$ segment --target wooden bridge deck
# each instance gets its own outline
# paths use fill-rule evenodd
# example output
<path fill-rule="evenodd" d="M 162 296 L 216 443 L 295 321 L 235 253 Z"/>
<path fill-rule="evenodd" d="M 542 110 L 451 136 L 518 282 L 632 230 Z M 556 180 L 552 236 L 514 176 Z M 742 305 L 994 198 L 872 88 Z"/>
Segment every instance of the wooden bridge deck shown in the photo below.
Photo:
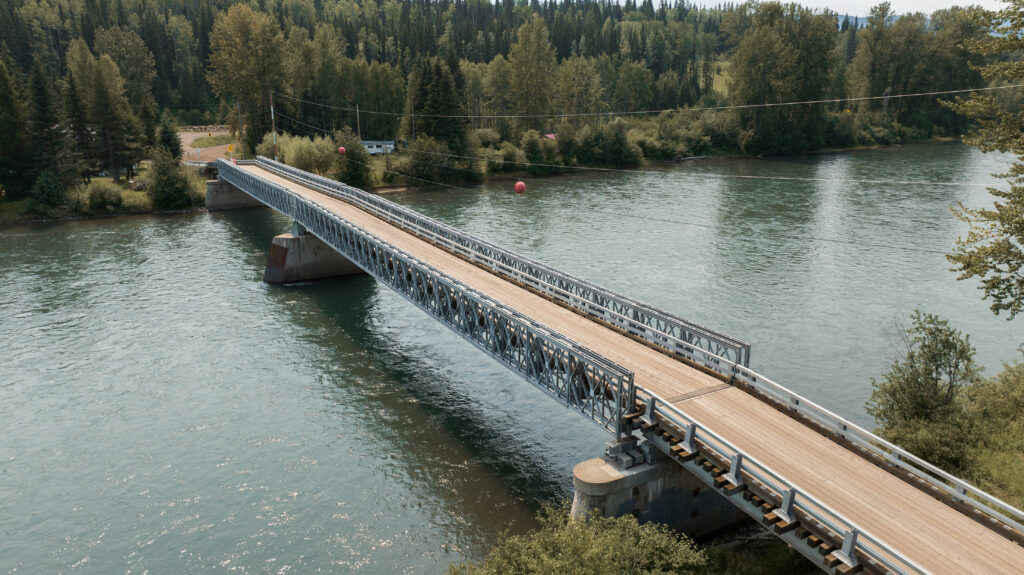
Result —
<path fill-rule="evenodd" d="M 980 574 L 1024 573 L 1024 548 L 823 435 L 739 389 L 723 385 L 721 381 L 495 275 L 343 201 L 327 196 L 253 165 L 237 166 L 317 203 L 385 241 L 634 372 L 636 385 L 671 401 L 676 398 L 674 405 L 713 429 L 718 435 L 784 476 L 821 501 L 933 573 Z"/>

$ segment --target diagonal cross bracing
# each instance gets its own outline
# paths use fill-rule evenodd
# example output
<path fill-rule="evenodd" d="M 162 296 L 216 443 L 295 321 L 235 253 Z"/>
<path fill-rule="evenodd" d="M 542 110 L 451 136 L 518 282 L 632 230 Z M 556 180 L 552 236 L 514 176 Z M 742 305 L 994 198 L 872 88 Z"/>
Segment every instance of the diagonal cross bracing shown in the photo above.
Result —
<path fill-rule="evenodd" d="M 261 168 L 299 182 L 317 190 L 353 203 L 391 223 L 440 245 L 498 274 L 509 278 L 673 353 L 704 364 L 713 369 L 721 369 L 723 358 L 728 364 L 749 365 L 750 345 L 696 323 L 644 304 L 505 249 L 409 209 L 345 184 L 306 172 L 260 156 L 257 162 Z"/>
<path fill-rule="evenodd" d="M 979 517 L 996 531 L 1022 533 L 1023 513 L 734 362 L 719 357 L 720 372 L 736 383 L 782 405 L 815 425 L 786 417 L 735 387 L 679 399 L 680 392 L 722 383 L 625 337 L 583 317 L 514 285 L 498 273 L 464 261 L 457 250 L 424 238 L 365 208 L 352 198 L 327 193 L 310 184 L 311 174 L 301 179 L 269 171 L 263 163 L 234 166 L 222 161 L 220 173 L 245 192 L 294 217 L 293 202 L 316 207 L 319 220 L 336 218 L 378 240 L 386 237 L 398 254 L 426 260 L 474 292 L 498 298 L 525 322 L 550 334 L 562 333 L 562 340 L 588 342 L 588 355 L 615 359 L 611 362 L 637 371 L 636 412 L 627 415 L 629 430 L 643 421 L 639 429 L 648 441 L 706 480 L 694 467 L 719 469 L 712 485 L 732 493 L 731 499 L 749 514 L 771 503 L 774 515 L 792 518 L 834 544 L 835 553 L 827 555 L 830 572 L 864 569 L 899 573 L 930 572 L 1007 572 L 1024 563 L 1024 552 L 1016 545 L 974 522 Z M 505 363 L 553 395 L 621 436 L 624 424 L 607 424 L 609 412 L 622 422 L 622 401 L 607 402 L 608 389 L 576 375 L 576 370 L 544 347 L 515 345 L 513 363 Z M 487 329 L 492 344 L 481 343 L 471 330 L 459 333 L 489 353 L 509 345 L 511 332 L 493 321 Z M 288 198 L 275 204 L 260 197 L 259 183 L 270 183 Z M 474 325 L 473 307 L 456 303 L 459 325 Z M 435 310 L 447 300 L 425 298 L 423 307 L 457 331 Z M 758 493 L 758 506 L 744 505 L 741 495 Z M 931 498 L 951 494 L 953 507 Z M 683 447 L 697 455 L 696 460 L 679 457 Z M 828 440 L 815 429 L 823 428 L 841 441 Z M 817 562 L 821 550 L 800 550 Z M 861 458 L 867 454 L 884 464 L 879 466 Z M 253 184 L 231 176 L 246 174 Z M 533 318 L 541 318 L 550 327 L 542 327 Z M 890 474 L 882 469 L 887 466 L 900 473 Z M 793 540 L 792 531 L 778 535 Z"/>
<path fill-rule="evenodd" d="M 314 202 L 298 197 L 284 188 L 243 171 L 222 166 L 219 173 L 223 179 L 274 209 L 292 217 L 321 240 L 482 350 L 563 403 L 576 409 L 607 430 L 618 435 L 624 434 L 623 417 L 636 401 L 632 373 L 561 335 L 548 330 L 530 319 L 363 230 Z"/>

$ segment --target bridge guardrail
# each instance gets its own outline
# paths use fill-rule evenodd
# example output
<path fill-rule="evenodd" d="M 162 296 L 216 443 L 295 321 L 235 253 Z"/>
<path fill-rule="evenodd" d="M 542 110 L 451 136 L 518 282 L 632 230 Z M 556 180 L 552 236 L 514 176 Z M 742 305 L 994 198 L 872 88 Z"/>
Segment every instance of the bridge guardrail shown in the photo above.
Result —
<path fill-rule="evenodd" d="M 739 365 L 749 365 L 750 345 L 701 325 L 646 305 L 502 248 L 375 195 L 330 179 L 308 173 L 261 156 L 256 161 L 265 169 L 296 180 L 328 194 L 342 194 L 344 200 L 355 203 L 384 219 L 440 244 L 459 254 L 590 315 L 594 316 L 661 347 L 689 358 L 696 356 L 701 364 L 716 364 L 722 356 Z"/>
<path fill-rule="evenodd" d="M 622 419 L 634 407 L 636 396 L 633 373 L 596 354 L 568 338 L 551 330 L 351 223 L 310 200 L 300 197 L 285 188 L 257 177 L 234 165 L 221 161 L 219 167 L 220 177 L 269 206 L 294 218 L 310 232 L 407 299 L 559 401 L 583 413 L 600 426 L 619 437 L 626 433 Z"/>
<path fill-rule="evenodd" d="M 933 487 L 951 496 L 953 500 L 962 503 L 1024 535 L 1024 512 L 955 476 L 844 418 L 743 366 L 731 365 L 731 372 L 736 379 L 747 384 L 759 393 L 771 398 L 790 409 L 811 420 L 842 439 L 846 440 L 880 458 L 889 464 L 917 477 Z"/>
<path fill-rule="evenodd" d="M 609 308 L 598 310 L 597 303 L 581 297 L 575 300 L 574 307 L 587 306 L 582 310 L 619 326 L 632 325 L 630 331 L 729 378 L 741 381 L 763 396 L 771 398 L 829 431 L 894 466 L 917 477 L 960 502 L 997 521 L 1024 534 L 1024 512 L 914 455 L 865 429 L 759 374 L 740 362 L 732 360 L 729 355 L 718 355 L 709 349 L 678 339 L 655 329 L 638 331 L 640 327 L 628 317 Z M 324 192 L 341 194 L 343 200 L 370 207 L 371 211 L 404 227 L 417 226 L 419 234 L 442 239 L 446 246 L 490 267 L 504 266 L 517 272 L 519 268 L 488 257 L 484 253 L 499 253 L 545 269 L 551 269 L 483 241 L 408 209 L 353 187 L 261 157 L 256 161 L 261 167 L 291 178 Z M 575 296 L 571 292 L 527 274 L 519 273 L 516 279 L 564 301 Z M 449 240 L 449 236 L 461 238 L 465 243 Z M 488 248 L 479 252 L 472 250 L 477 245 Z M 555 270 L 551 270 L 571 280 L 576 279 Z M 744 357 L 749 360 L 748 345 Z"/>
<path fill-rule="evenodd" d="M 859 565 L 858 552 L 892 572 L 904 574 L 925 574 L 929 572 L 886 544 L 878 538 L 816 499 L 798 486 L 767 466 L 752 458 L 712 431 L 706 426 L 656 395 L 643 391 L 638 399 L 644 403 L 647 413 L 661 418 L 684 432 L 683 443 L 691 453 L 697 451 L 697 443 L 701 443 L 718 457 L 731 464 L 727 477 L 730 482 L 738 486 L 747 482 L 745 475 L 770 491 L 776 497 L 779 508 L 776 512 L 788 522 L 796 521 L 796 512 L 800 511 L 825 528 L 843 539 L 841 549 L 835 553 L 839 560 L 851 567 Z"/>

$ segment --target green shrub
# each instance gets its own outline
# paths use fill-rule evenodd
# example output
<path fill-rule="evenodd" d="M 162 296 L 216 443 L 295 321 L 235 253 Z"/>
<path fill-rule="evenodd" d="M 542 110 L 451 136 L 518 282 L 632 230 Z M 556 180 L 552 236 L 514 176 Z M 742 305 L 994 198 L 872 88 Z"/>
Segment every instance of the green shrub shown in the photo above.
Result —
<path fill-rule="evenodd" d="M 479 142 L 479 146 L 483 147 L 492 148 L 500 144 L 501 140 L 501 137 L 497 130 L 490 128 L 480 128 L 475 131 L 475 135 Z"/>
<path fill-rule="evenodd" d="M 66 198 L 69 208 L 73 212 L 82 214 L 87 212 L 89 208 L 88 203 L 88 191 L 86 187 L 82 186 L 79 186 L 67 192 Z"/>
<path fill-rule="evenodd" d="M 450 566 L 449 575 L 501 575 L 512 573 L 523 575 L 559 575 L 567 573 L 594 575 L 651 574 L 679 574 L 704 573 L 708 561 L 705 553 L 697 549 L 692 541 L 661 525 L 650 523 L 640 525 L 632 515 L 615 518 L 591 518 L 585 521 L 572 518 L 567 503 L 559 507 L 547 506 L 539 517 L 540 528 L 529 533 L 507 537 L 496 546 L 484 560 L 476 564 L 466 563 Z"/>
<path fill-rule="evenodd" d="M 366 190 L 372 186 L 371 156 L 358 137 L 350 130 L 335 132 L 333 141 L 329 140 L 331 152 L 328 176 L 354 187 Z M 337 152 L 338 146 L 346 149 L 345 155 Z"/>
<path fill-rule="evenodd" d="M 192 187 L 189 176 L 178 160 L 164 151 L 159 151 L 156 156 L 151 171 L 152 182 L 149 188 L 153 209 L 160 210 L 176 210 L 189 208 L 197 204 L 199 199 Z"/>
<path fill-rule="evenodd" d="M 119 210 L 123 204 L 122 188 L 112 183 L 103 181 L 99 181 L 89 184 L 87 194 L 88 207 L 90 211 L 97 212 L 103 211 L 112 212 Z"/>
<path fill-rule="evenodd" d="M 488 149 L 481 155 L 485 156 L 487 173 L 515 172 L 524 169 L 526 160 L 524 153 L 517 147 L 513 144 L 509 142 L 502 142 L 499 150 Z"/>
<path fill-rule="evenodd" d="M 554 141 L 542 136 L 536 130 L 529 130 L 522 137 L 520 145 L 527 162 L 531 165 L 525 166 L 529 172 L 541 174 L 557 172 L 558 168 L 554 166 L 558 163 L 557 146 Z"/>
<path fill-rule="evenodd" d="M 45 170 L 35 180 L 30 190 L 30 195 L 33 204 L 40 206 L 55 207 L 63 204 L 65 200 L 65 191 L 57 175 L 51 170 Z"/>

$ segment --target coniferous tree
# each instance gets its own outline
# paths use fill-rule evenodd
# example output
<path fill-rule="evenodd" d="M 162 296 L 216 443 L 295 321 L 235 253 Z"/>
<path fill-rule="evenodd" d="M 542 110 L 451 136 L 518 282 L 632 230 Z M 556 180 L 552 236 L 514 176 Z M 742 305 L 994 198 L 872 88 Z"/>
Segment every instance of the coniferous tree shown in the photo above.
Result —
<path fill-rule="evenodd" d="M 34 179 L 47 170 L 59 173 L 59 158 L 64 152 L 62 141 L 62 128 L 53 96 L 49 86 L 50 82 L 45 73 L 41 64 L 37 61 L 33 66 L 29 82 L 30 114 L 30 142 L 28 163 L 31 177 Z"/>
<path fill-rule="evenodd" d="M 94 163 L 91 159 L 91 152 L 94 147 L 92 133 L 88 124 L 88 112 L 86 104 L 82 97 L 75 77 L 70 72 L 67 76 L 64 100 L 65 104 L 65 116 L 68 135 L 68 153 L 69 169 L 88 182 Z"/>
<path fill-rule="evenodd" d="M 121 168 L 130 168 L 138 153 L 137 128 L 135 119 L 131 114 L 124 91 L 124 82 L 119 73 L 116 65 L 107 55 L 102 55 L 97 61 L 90 110 L 90 124 L 96 135 L 97 155 L 103 165 L 108 168 L 115 182 L 119 181 Z"/>
<path fill-rule="evenodd" d="M 157 146 L 168 153 L 171 157 L 181 159 L 183 155 L 183 149 L 180 137 L 179 137 L 176 129 L 166 118 L 161 123 L 157 142 Z"/>
<path fill-rule="evenodd" d="M 0 195 L 0 199 L 13 199 L 21 197 L 26 193 L 28 182 L 24 164 L 26 116 L 25 105 L 5 59 L 0 58 L 0 135 Z"/>

